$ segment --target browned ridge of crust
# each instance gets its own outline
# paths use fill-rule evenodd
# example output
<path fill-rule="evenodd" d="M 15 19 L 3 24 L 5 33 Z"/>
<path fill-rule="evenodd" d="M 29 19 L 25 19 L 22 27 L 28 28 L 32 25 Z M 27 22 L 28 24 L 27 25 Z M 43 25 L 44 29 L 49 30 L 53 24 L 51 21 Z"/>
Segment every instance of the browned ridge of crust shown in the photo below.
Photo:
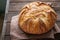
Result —
<path fill-rule="evenodd" d="M 53 26 L 55 23 L 57 19 L 57 15 L 55 11 L 47 4 L 42 2 L 31 2 L 33 3 L 29 3 L 24 6 L 19 14 L 19 18 L 18 23 L 20 28 L 25 32 L 31 34 L 42 34 L 47 32 L 53 28 Z"/>

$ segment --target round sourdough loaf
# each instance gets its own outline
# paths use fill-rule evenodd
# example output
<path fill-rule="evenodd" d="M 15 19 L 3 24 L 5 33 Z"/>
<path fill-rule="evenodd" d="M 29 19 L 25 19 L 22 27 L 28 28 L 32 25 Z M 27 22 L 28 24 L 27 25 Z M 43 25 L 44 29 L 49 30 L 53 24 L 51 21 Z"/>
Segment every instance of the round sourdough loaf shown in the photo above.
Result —
<path fill-rule="evenodd" d="M 26 4 L 26 5 L 22 8 L 20 14 L 19 12 L 19 17 L 18 24 L 21 29 L 25 32 L 31 34 L 42 34 L 47 32 L 52 29 L 54 24 L 55 24 L 57 17 L 56 13 L 51 7 L 51 6 L 45 3 L 41 2 L 34 2 Z"/>

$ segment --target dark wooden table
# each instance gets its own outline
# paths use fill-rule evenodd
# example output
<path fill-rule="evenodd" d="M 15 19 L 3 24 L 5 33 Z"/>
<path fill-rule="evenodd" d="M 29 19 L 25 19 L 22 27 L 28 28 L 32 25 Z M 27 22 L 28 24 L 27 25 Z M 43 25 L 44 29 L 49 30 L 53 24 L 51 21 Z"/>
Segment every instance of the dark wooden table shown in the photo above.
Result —
<path fill-rule="evenodd" d="M 2 36 L 2 40 L 10 40 L 10 29 L 11 17 L 16 15 L 19 14 L 20 10 L 22 7 L 23 6 L 27 3 L 35 1 L 50 2 L 51 4 L 52 2 L 52 6 L 58 15 L 57 22 L 56 22 L 60 28 L 60 0 L 7 0 L 6 10 L 5 15 L 3 26 Z"/>

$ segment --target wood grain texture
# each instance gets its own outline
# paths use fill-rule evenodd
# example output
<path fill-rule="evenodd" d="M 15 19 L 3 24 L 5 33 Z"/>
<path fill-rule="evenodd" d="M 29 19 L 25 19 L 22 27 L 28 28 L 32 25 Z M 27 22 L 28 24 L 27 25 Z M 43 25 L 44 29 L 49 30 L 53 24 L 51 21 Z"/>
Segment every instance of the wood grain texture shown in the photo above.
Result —
<path fill-rule="evenodd" d="M 9 8 L 8 12 L 9 11 L 20 11 L 23 6 L 28 3 L 30 2 L 22 2 L 24 3 L 18 2 L 20 3 L 10 3 Z M 53 4 L 51 6 L 57 11 L 59 11 L 60 9 L 60 2 L 48 2 Z"/>
<path fill-rule="evenodd" d="M 21 2 L 21 1 L 25 2 L 28 1 L 26 2 L 31 1 L 45 1 L 43 2 L 47 1 L 49 2 L 50 1 L 55 1 L 59 2 L 60 0 L 12 0 L 9 2 Z"/>
<path fill-rule="evenodd" d="M 3 40 L 11 40 L 10 36 L 5 36 Z"/>
<path fill-rule="evenodd" d="M 10 23 L 6 23 L 6 28 L 5 35 L 9 36 L 10 34 Z"/>
<path fill-rule="evenodd" d="M 6 14 L 5 19 L 6 20 L 9 22 L 10 22 L 12 17 L 18 14 L 18 12 L 8 12 L 10 13 Z"/>

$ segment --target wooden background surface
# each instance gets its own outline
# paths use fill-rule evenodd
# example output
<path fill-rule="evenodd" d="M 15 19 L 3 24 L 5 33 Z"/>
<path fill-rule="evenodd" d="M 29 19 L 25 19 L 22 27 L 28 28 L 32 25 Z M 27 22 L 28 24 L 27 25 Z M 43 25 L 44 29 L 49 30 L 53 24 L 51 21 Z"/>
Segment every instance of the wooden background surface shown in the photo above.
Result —
<path fill-rule="evenodd" d="M 10 27 L 11 17 L 16 15 L 19 14 L 20 11 L 23 6 L 27 3 L 29 3 L 35 1 L 37 1 L 48 2 L 52 3 L 52 6 L 58 15 L 57 22 L 56 22 L 60 28 L 60 0 L 10 0 L 9 3 L 8 13 L 7 11 L 5 14 L 4 24 L 3 27 L 6 27 L 4 38 L 4 40 L 9 40 L 10 38 Z M 7 9 L 7 8 L 6 7 L 6 9 Z M 4 30 L 3 29 L 3 31 L 4 31 Z"/>

